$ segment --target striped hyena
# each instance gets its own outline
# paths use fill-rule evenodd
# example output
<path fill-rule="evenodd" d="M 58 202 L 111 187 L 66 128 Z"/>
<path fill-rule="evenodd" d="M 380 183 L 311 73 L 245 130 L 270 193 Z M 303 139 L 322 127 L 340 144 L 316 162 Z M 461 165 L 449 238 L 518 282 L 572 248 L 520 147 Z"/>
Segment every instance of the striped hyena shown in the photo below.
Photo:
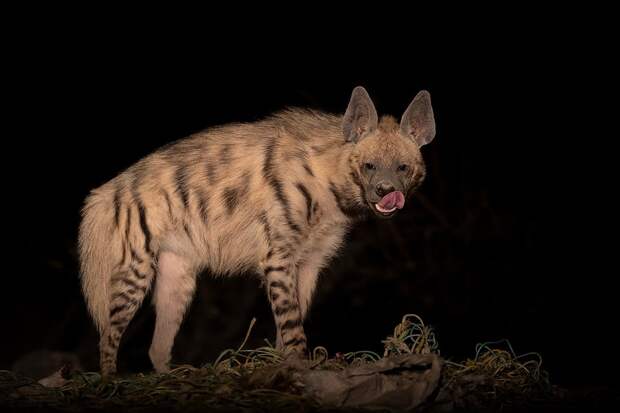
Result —
<path fill-rule="evenodd" d="M 344 117 L 307 110 L 289 109 L 256 123 L 226 125 L 209 129 L 168 145 L 141 160 L 90 194 L 85 202 L 79 237 L 83 293 L 100 334 L 100 359 L 102 375 L 115 373 L 118 346 L 123 333 L 151 287 L 156 314 L 156 325 L 149 355 L 157 372 L 167 372 L 174 339 L 195 290 L 197 273 L 206 268 L 215 274 L 227 275 L 247 270 L 254 270 L 264 281 L 277 327 L 276 346 L 287 354 L 306 354 L 306 339 L 302 324 L 309 307 L 320 270 L 337 250 L 350 224 L 371 211 L 378 217 L 390 217 L 404 206 L 405 200 L 422 181 L 426 173 L 419 147 L 431 142 L 436 132 L 429 92 L 421 91 L 413 100 L 398 123 L 394 117 L 384 116 L 380 119 L 365 89 L 358 87 L 354 90 Z"/>

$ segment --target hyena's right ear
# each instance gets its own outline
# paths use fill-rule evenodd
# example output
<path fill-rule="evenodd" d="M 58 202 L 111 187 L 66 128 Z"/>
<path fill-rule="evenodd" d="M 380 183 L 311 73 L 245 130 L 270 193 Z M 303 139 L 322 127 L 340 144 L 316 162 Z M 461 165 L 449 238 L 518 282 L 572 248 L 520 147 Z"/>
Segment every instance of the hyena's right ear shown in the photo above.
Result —
<path fill-rule="evenodd" d="M 347 109 L 343 121 L 343 133 L 347 142 L 354 142 L 356 143 L 373 131 L 377 128 L 378 118 L 375 107 L 364 87 L 359 86 L 354 89 Z"/>

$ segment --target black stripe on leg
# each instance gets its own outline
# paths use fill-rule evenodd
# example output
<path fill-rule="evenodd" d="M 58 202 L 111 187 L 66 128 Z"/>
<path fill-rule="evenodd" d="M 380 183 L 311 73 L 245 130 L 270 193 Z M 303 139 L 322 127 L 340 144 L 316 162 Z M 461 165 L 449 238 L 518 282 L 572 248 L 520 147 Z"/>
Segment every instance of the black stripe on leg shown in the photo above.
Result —
<path fill-rule="evenodd" d="M 138 284 L 133 280 L 131 278 L 125 277 L 114 277 L 112 280 L 112 284 L 116 285 L 119 283 L 121 283 L 131 288 L 131 289 L 140 291 L 144 292 L 146 291 L 146 287 Z"/>
<path fill-rule="evenodd" d="M 305 337 L 298 337 L 290 339 L 283 343 L 284 346 L 296 346 L 302 344 L 306 344 L 306 342 L 307 342 Z"/>
<path fill-rule="evenodd" d="M 128 278 L 122 278 L 121 281 L 124 284 L 128 286 L 137 290 L 144 290 L 147 288 L 139 285 L 132 280 Z"/>
<path fill-rule="evenodd" d="M 271 289 L 276 288 L 281 290 L 286 294 L 288 294 L 290 291 L 288 287 L 282 282 L 278 281 L 273 281 L 269 284 L 269 288 L 271 292 Z"/>
<path fill-rule="evenodd" d="M 146 278 L 148 274 L 144 274 L 139 271 L 135 266 L 130 266 L 130 269 L 132 272 L 137 278 L 142 280 Z"/>
<path fill-rule="evenodd" d="M 106 357 L 111 357 L 115 355 L 110 349 L 106 347 L 101 349 L 101 353 Z M 108 346 L 110 346 L 110 338 L 108 338 Z"/>
<path fill-rule="evenodd" d="M 146 288 L 148 288 L 144 285 L 137 285 L 135 284 L 131 286 L 132 288 L 132 290 L 127 290 L 128 293 L 131 294 L 135 294 L 131 291 L 133 290 L 136 294 L 138 292 L 140 292 L 140 294 L 145 294 L 146 292 Z M 125 283 L 128 284 L 127 281 L 129 280 L 125 280 Z"/>
<path fill-rule="evenodd" d="M 299 318 L 288 320 L 282 324 L 281 329 L 282 330 L 286 330 L 296 328 L 301 326 L 302 325 L 302 321 L 300 318 Z"/>
<path fill-rule="evenodd" d="M 134 282 L 128 278 L 124 278 L 123 280 L 123 284 L 125 284 L 129 286 L 138 292 L 139 290 L 142 294 L 146 293 L 146 286 L 144 285 L 139 285 Z"/>
<path fill-rule="evenodd" d="M 113 293 L 111 301 L 116 301 L 117 299 L 121 299 L 124 301 L 124 305 L 130 304 L 132 305 L 136 305 L 136 307 L 139 303 L 137 299 L 129 295 L 124 291 L 121 292 Z"/>
<path fill-rule="evenodd" d="M 113 302 L 119 300 L 119 299 L 125 303 L 130 303 L 135 305 L 139 304 L 138 303 L 137 299 L 129 295 L 128 294 L 129 291 L 123 291 L 121 292 L 117 292 L 112 294 L 111 298 L 111 302 Z"/>
<path fill-rule="evenodd" d="M 117 314 L 122 311 L 126 309 L 127 307 L 126 303 L 121 304 L 123 305 L 118 305 L 111 308 L 110 313 L 110 318 L 112 318 Z"/>
<path fill-rule="evenodd" d="M 140 257 L 138 255 L 134 248 L 130 245 L 130 250 L 132 259 L 136 261 L 140 264 L 144 262 L 144 260 Z"/>
<path fill-rule="evenodd" d="M 115 319 L 110 322 L 111 326 L 116 327 L 120 327 L 124 329 L 127 326 L 128 322 L 126 319 Z"/>
<path fill-rule="evenodd" d="M 290 252 L 291 246 L 289 245 L 285 247 L 277 247 L 273 250 L 269 251 L 269 253 L 268 258 L 269 258 L 274 255 L 277 254 L 280 259 L 285 260 L 291 256 Z"/>
<path fill-rule="evenodd" d="M 266 266 L 264 270 L 265 275 L 269 274 L 271 272 L 276 272 L 276 271 L 280 272 L 284 272 L 286 271 L 286 267 L 282 266 L 272 267 L 274 266 Z"/>
<path fill-rule="evenodd" d="M 273 310 L 274 314 L 279 316 L 293 311 L 297 309 L 297 306 L 288 305 L 284 305 L 284 303 L 282 306 L 278 306 Z"/>

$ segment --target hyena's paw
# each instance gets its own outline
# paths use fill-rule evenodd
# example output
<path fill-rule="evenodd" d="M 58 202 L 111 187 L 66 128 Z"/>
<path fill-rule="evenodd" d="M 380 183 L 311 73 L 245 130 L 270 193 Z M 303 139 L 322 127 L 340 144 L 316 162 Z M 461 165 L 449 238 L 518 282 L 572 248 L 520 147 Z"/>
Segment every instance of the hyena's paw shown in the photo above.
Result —
<path fill-rule="evenodd" d="M 151 361 L 156 372 L 161 374 L 164 373 L 168 373 L 170 370 L 169 361 L 170 363 L 170 355 L 151 349 L 149 352 L 149 357 Z"/>
<path fill-rule="evenodd" d="M 169 365 L 167 364 L 163 364 L 155 365 L 156 364 L 153 365 L 156 373 L 161 374 L 169 373 L 170 371 L 171 370 Z"/>
<path fill-rule="evenodd" d="M 101 377 L 103 381 L 109 381 L 115 378 L 117 374 L 116 363 L 111 360 L 106 358 L 101 362 L 100 367 Z"/>
<path fill-rule="evenodd" d="M 308 359 L 308 355 L 306 342 L 304 337 L 303 342 L 298 342 L 292 343 L 288 345 L 284 345 L 282 350 L 281 350 L 284 354 L 285 359 L 294 359 L 303 360 Z"/>
<path fill-rule="evenodd" d="M 107 383 L 111 382 L 116 378 L 116 374 L 114 373 L 106 373 L 102 372 L 101 375 L 101 382 L 103 383 Z"/>
<path fill-rule="evenodd" d="M 116 368 L 112 369 L 102 369 L 101 372 L 101 379 L 102 383 L 109 383 L 115 380 L 118 376 L 116 369 Z"/>

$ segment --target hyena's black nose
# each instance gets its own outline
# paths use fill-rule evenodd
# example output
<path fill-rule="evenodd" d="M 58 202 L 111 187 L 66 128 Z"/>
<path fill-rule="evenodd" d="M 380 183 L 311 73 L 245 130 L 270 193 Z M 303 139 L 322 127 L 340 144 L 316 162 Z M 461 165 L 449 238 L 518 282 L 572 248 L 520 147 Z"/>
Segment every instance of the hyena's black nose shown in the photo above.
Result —
<path fill-rule="evenodd" d="M 394 186 L 390 183 L 385 181 L 381 181 L 381 182 L 377 184 L 376 189 L 377 194 L 382 197 L 394 191 Z"/>

